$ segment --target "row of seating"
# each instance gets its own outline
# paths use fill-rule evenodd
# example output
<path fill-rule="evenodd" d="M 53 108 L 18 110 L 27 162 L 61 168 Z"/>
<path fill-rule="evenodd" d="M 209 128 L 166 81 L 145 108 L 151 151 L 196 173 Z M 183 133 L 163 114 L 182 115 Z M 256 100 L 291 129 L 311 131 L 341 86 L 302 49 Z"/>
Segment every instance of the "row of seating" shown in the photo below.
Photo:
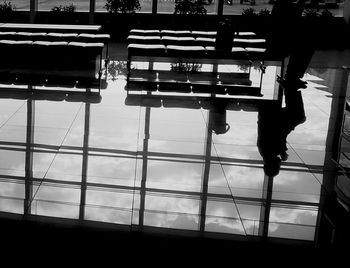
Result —
<path fill-rule="evenodd" d="M 79 33 L 81 34 L 75 33 L 69 33 L 47 32 L 22 32 L 4 31 L 0 31 L 0 39 L 21 40 L 29 40 L 27 39 L 38 41 L 66 41 L 71 42 L 69 41 L 86 42 L 101 42 L 107 44 L 110 38 L 110 34 L 97 34 Z"/>
<path fill-rule="evenodd" d="M 104 79 L 92 76 L 95 74 L 89 74 L 89 72 L 84 72 L 84 75 L 79 75 L 74 74 L 70 71 L 64 71 L 60 70 L 56 72 L 45 72 L 47 71 L 40 72 L 26 71 L 21 69 L 8 72 L 5 74 L 0 72 L 0 82 L 1 86 L 30 86 L 50 88 L 64 88 L 68 90 L 73 88 L 80 89 L 97 89 L 99 90 L 107 88 L 107 82 L 105 78 Z"/>
<path fill-rule="evenodd" d="M 32 68 L 40 66 L 43 68 L 54 67 L 59 68 L 66 67 L 69 69 L 74 66 L 83 66 L 91 61 L 94 65 L 98 56 L 102 61 L 102 51 L 104 47 L 104 43 L 88 43 L 78 42 L 56 41 L 51 42 L 47 41 L 42 41 L 24 40 L 20 41 L 12 40 L 0 40 L 0 49 L 2 53 L 2 59 L 0 63 L 0 67 L 7 69 L 19 68 L 25 66 Z"/>
<path fill-rule="evenodd" d="M 2 28 L 0 32 L 0 50 L 2 55 L 0 63 L 0 81 L 15 85 L 20 84 L 53 86 L 63 84 L 68 87 L 84 87 L 88 88 L 92 85 L 98 85 L 100 88 L 101 80 L 102 60 L 103 58 L 102 53 L 106 45 L 106 60 L 108 60 L 108 43 L 110 38 L 109 34 L 81 32 L 77 33 L 73 32 L 61 32 L 53 30 L 49 30 L 44 27 L 42 29 L 28 30 L 7 30 Z"/>
<path fill-rule="evenodd" d="M 135 35 L 152 36 L 161 35 L 161 36 L 165 35 L 169 36 L 186 37 L 202 37 L 215 38 L 217 34 L 217 31 L 213 31 L 185 30 L 169 30 L 165 29 L 161 30 L 155 29 L 151 29 L 147 30 L 143 29 L 131 29 L 130 31 L 130 35 Z M 234 32 L 235 36 L 244 37 L 249 37 L 251 38 L 257 35 L 253 32 L 249 32 L 246 31 L 242 32 Z"/>
<path fill-rule="evenodd" d="M 86 94 L 82 92 L 73 92 L 55 91 L 55 95 L 49 90 L 45 90 L 41 89 L 34 91 L 15 90 L 11 89 L 2 89 L 0 92 L 0 99 L 7 99 L 30 100 L 44 100 L 62 102 L 62 101 L 71 102 L 80 102 L 84 103 L 95 104 L 100 103 L 102 98 L 100 94 Z"/>
<path fill-rule="evenodd" d="M 47 85 L 53 84 L 59 86 L 63 80 L 70 80 L 71 85 L 88 88 L 97 86 L 100 91 L 101 79 L 103 43 L 91 43 L 58 41 L 43 41 L 23 40 L 19 41 L 13 40 L 0 40 L 0 49 L 2 56 L 0 63 L 0 80 L 10 84 Z"/>
<path fill-rule="evenodd" d="M 210 37 L 196 36 L 198 37 L 190 36 L 156 35 L 142 35 L 132 34 L 127 37 L 128 42 L 131 44 L 161 44 L 166 46 L 171 45 L 190 46 L 194 46 L 215 47 L 216 43 L 216 37 Z M 242 36 L 236 35 L 232 40 L 232 47 L 238 47 L 247 48 L 251 47 L 258 48 L 264 48 L 266 44 L 266 40 L 262 38 L 256 38 L 256 35 L 250 36 Z"/>
<path fill-rule="evenodd" d="M 133 77 L 129 80 L 144 80 L 158 82 L 163 82 L 172 81 L 176 80 L 176 82 L 181 83 L 205 83 L 209 85 L 213 85 L 220 84 L 224 85 L 231 84 L 237 84 L 249 86 L 253 83 L 250 79 L 250 72 L 207 72 L 203 71 L 193 72 L 189 71 L 189 72 L 168 71 L 164 70 L 133 70 Z"/>
<path fill-rule="evenodd" d="M 125 100 L 125 104 L 129 106 L 138 106 L 158 108 L 162 107 L 167 108 L 180 108 L 197 109 L 214 110 L 218 107 L 223 108 L 229 111 L 239 111 L 241 110 L 249 112 L 254 112 L 258 111 L 260 102 L 246 100 L 240 99 L 232 100 L 234 99 L 217 99 L 213 101 L 208 100 L 205 98 L 190 97 L 182 96 L 162 96 L 146 95 L 128 94 Z"/>
<path fill-rule="evenodd" d="M 230 51 L 221 52 L 216 49 L 216 32 L 214 31 L 160 30 L 131 29 L 128 38 L 128 71 L 130 74 L 131 60 L 135 56 L 188 58 L 216 58 L 232 59 L 259 60 L 263 60 L 266 49 L 266 40 L 258 37 L 254 32 L 237 32 L 232 40 L 232 47 Z"/>
<path fill-rule="evenodd" d="M 257 86 L 244 85 L 240 84 L 211 84 L 196 82 L 191 83 L 189 82 L 186 83 L 169 81 L 160 82 L 152 81 L 129 81 L 125 86 L 125 90 L 129 92 L 142 91 L 172 92 L 183 93 L 208 94 L 231 95 L 242 95 L 249 96 L 262 97 L 261 87 Z"/>
<path fill-rule="evenodd" d="M 34 41 L 60 42 L 69 42 L 92 43 L 103 43 L 106 48 L 106 59 L 108 59 L 108 48 L 110 38 L 110 34 L 105 34 L 75 33 L 70 33 L 48 32 L 24 32 L 4 31 L 0 31 L 0 39 L 2 40 L 25 41 L 29 40 Z"/>

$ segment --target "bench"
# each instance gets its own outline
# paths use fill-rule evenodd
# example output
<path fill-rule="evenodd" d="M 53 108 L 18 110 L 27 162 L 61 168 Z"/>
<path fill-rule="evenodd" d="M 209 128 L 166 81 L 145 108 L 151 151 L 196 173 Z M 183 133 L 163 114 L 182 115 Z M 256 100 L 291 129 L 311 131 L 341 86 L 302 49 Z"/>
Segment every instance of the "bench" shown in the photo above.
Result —
<path fill-rule="evenodd" d="M 204 97 L 182 96 L 166 96 L 144 95 L 127 95 L 124 102 L 128 106 L 135 106 L 155 108 L 179 108 L 194 109 L 213 110 L 218 107 L 220 103 L 220 107 L 228 111 L 239 111 L 241 110 L 249 112 L 257 111 L 259 106 L 267 103 L 271 104 L 271 101 L 266 100 L 262 100 L 234 99 L 227 99 L 219 98 L 209 99 Z"/>
<path fill-rule="evenodd" d="M 69 32 L 88 33 L 92 33 L 100 31 L 102 27 L 101 25 L 83 25 L 77 24 L 73 25 L 63 24 L 48 24 L 26 23 L 3 23 L 1 24 L 0 25 L 0 31 L 4 30 L 11 31 L 29 31 L 33 32 L 38 31 L 49 31 L 62 32 L 66 33 Z"/>
<path fill-rule="evenodd" d="M 10 40 L 19 41 L 23 40 L 42 41 L 61 41 L 72 42 L 95 43 L 103 43 L 106 48 L 105 58 L 108 62 L 109 55 L 108 53 L 110 36 L 109 34 L 87 33 L 70 32 L 68 33 L 45 31 L 34 32 L 28 31 L 9 31 L 5 30 L 0 31 L 0 40 Z"/>
<path fill-rule="evenodd" d="M 236 32 L 232 41 L 232 47 L 230 51 L 226 52 L 216 51 L 216 31 L 165 30 L 151 29 L 131 29 L 126 41 L 128 41 L 127 78 L 128 83 L 126 89 L 129 90 L 140 87 L 148 88 L 154 90 L 160 86 L 167 89 L 171 88 L 175 91 L 191 91 L 205 92 L 210 91 L 214 86 L 219 92 L 231 92 L 229 88 L 235 87 L 234 91 L 238 94 L 261 95 L 260 91 L 260 87 L 251 87 L 249 77 L 251 64 L 255 61 L 259 61 L 263 74 L 266 55 L 266 40 L 260 37 L 253 32 Z M 175 83 L 171 83 L 169 79 L 164 79 L 164 72 L 152 72 L 141 74 L 139 70 L 131 70 L 131 61 L 162 61 L 180 63 L 202 63 L 217 64 L 228 60 L 231 63 L 249 64 L 248 73 L 238 73 L 220 74 L 216 71 L 209 73 L 187 73 L 186 78 L 180 79 L 175 72 L 171 74 Z M 204 81 L 201 78 L 201 74 L 210 80 Z M 142 80 L 147 82 L 147 84 L 141 85 Z M 224 79 L 229 77 L 235 79 Z M 144 77 L 148 77 L 148 79 L 141 79 Z"/>
<path fill-rule="evenodd" d="M 251 61 L 264 59 L 266 48 L 265 46 L 266 40 L 262 38 L 258 38 L 256 34 L 252 32 L 237 32 L 232 42 L 232 47 L 231 51 L 224 53 L 217 51 L 215 46 L 216 42 L 216 31 L 200 31 L 178 30 L 154 30 L 131 29 L 127 38 L 128 44 L 128 71 L 130 71 L 130 64 L 134 57 L 141 56 L 152 56 L 185 59 L 241 59 Z"/>
<path fill-rule="evenodd" d="M 0 80 L 3 82 L 9 82 L 13 81 L 17 83 L 20 81 L 38 84 L 48 83 L 61 80 L 70 81 L 68 84 L 91 85 L 96 85 L 100 86 L 102 84 L 96 82 L 101 80 L 102 60 L 102 51 L 107 44 L 106 55 L 106 60 L 108 60 L 108 46 L 109 34 L 73 33 L 47 32 L 28 32 L 0 31 L 0 50 L 2 55 L 2 59 L 0 63 Z"/>

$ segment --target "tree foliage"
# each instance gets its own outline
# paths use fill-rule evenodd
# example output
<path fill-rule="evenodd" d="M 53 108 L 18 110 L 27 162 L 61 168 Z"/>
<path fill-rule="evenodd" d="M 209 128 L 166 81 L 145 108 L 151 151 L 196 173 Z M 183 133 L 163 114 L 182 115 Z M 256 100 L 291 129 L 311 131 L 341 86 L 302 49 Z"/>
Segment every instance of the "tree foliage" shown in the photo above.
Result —
<path fill-rule="evenodd" d="M 63 5 L 55 6 L 50 10 L 53 12 L 61 12 L 72 13 L 76 11 L 76 6 L 71 3 L 72 4 L 67 5 Z"/>
<path fill-rule="evenodd" d="M 198 14 L 203 15 L 207 14 L 207 11 L 204 6 L 204 1 L 202 0 L 176 0 L 175 3 L 175 8 L 174 13 L 177 14 Z"/>
<path fill-rule="evenodd" d="M 139 0 L 107 0 L 107 4 L 106 2 L 105 7 L 109 13 L 133 13 L 137 10 L 140 10 L 141 8 Z"/>
<path fill-rule="evenodd" d="M 0 14 L 5 14 L 10 13 L 16 9 L 15 5 L 14 5 L 10 2 L 4 1 L 4 2 L 0 4 Z"/>

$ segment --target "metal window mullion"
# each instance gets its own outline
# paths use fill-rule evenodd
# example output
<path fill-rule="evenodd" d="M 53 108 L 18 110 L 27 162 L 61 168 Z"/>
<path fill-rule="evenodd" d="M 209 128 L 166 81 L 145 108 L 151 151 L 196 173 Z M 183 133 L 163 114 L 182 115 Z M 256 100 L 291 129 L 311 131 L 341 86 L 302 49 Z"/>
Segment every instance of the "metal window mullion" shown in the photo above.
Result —
<path fill-rule="evenodd" d="M 30 0 L 30 23 L 34 23 L 35 21 L 35 17 L 38 10 L 38 0 Z"/>
<path fill-rule="evenodd" d="M 157 12 L 158 0 L 152 0 L 152 13 L 153 15 L 157 14 Z"/>
<path fill-rule="evenodd" d="M 224 1 L 225 0 L 218 0 L 217 15 L 221 16 L 223 15 Z"/>

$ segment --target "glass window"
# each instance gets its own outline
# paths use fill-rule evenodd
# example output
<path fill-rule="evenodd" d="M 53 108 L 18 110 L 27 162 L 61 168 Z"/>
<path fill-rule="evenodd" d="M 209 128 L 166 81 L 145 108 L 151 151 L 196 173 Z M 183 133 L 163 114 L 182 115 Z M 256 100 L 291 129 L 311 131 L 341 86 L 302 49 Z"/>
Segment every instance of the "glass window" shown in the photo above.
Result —
<path fill-rule="evenodd" d="M 316 222 L 317 218 L 317 211 L 314 209 L 304 209 L 284 208 L 272 207 L 270 212 L 269 235 L 271 237 L 276 237 L 296 239 L 312 240 L 314 239 Z"/>
<path fill-rule="evenodd" d="M 209 4 L 205 5 L 206 11 L 207 9 L 207 14 L 215 14 L 217 13 L 218 5 L 219 0 L 211 0 L 213 1 L 208 1 L 208 3 Z M 212 3 L 209 3 L 210 2 Z"/>
<path fill-rule="evenodd" d="M 9 4 L 18 11 L 22 11 L 29 10 L 30 8 L 30 1 L 28 0 L 9 0 L 11 1 L 6 1 L 8 5 Z M 4 3 L 4 1 L 0 1 L 0 4 L 3 5 Z"/>
<path fill-rule="evenodd" d="M 0 184 L 0 211 L 4 212 L 19 213 L 23 213 L 24 208 L 25 188 L 25 184 L 19 180 L 15 180 L 1 179 Z M 3 175 L 3 170 L 1 170 L 1 175 Z"/>
<path fill-rule="evenodd" d="M 157 11 L 157 13 L 174 13 L 175 7 L 175 0 L 158 0 Z"/>
<path fill-rule="evenodd" d="M 158 0 L 157 12 L 160 13 L 174 13 L 175 9 L 175 0 Z M 214 0 L 210 1 L 204 1 L 203 7 L 207 12 L 207 14 L 217 13 L 217 8 L 219 0 Z"/>
<path fill-rule="evenodd" d="M 139 11 L 140 12 L 151 13 L 152 11 L 152 4 L 153 0 L 140 0 L 140 4 L 141 8 Z"/>
<path fill-rule="evenodd" d="M 141 8 L 134 11 L 136 12 L 147 13 L 151 13 L 152 11 L 152 4 L 153 0 L 139 0 L 140 7 Z M 105 7 L 107 1 L 105 0 L 96 0 L 96 3 L 95 10 L 99 12 L 107 12 L 107 10 Z"/>
<path fill-rule="evenodd" d="M 54 217 L 60 217 L 78 219 L 79 213 L 80 189 L 76 188 L 72 188 L 66 184 L 57 184 L 42 184 L 39 189 L 37 189 L 38 185 L 34 188 L 33 187 L 33 192 L 36 192 L 35 197 L 31 205 L 31 213 L 35 215 L 49 216 Z"/>
<path fill-rule="evenodd" d="M 273 6 L 274 1 L 268 0 L 224 0 L 224 4 L 223 13 L 226 15 L 240 15 L 243 13 L 249 13 L 253 11 L 256 13 L 260 13 L 261 12 L 265 14 L 265 10 L 271 11 Z M 311 5 L 312 0 L 307 0 L 305 3 L 305 12 L 314 14 L 315 11 L 320 15 L 325 10 L 329 11 L 335 16 L 343 16 L 343 10 L 344 0 L 318 0 L 317 7 L 315 4 Z"/>
<path fill-rule="evenodd" d="M 254 10 L 254 12 L 259 12 L 266 9 L 270 11 L 273 5 L 273 4 L 268 3 L 272 1 L 269 0 L 224 0 L 223 14 L 228 15 L 240 15 L 244 12 L 248 12 L 248 10 Z"/>
<path fill-rule="evenodd" d="M 75 8 L 75 11 L 80 12 L 85 11 L 89 11 L 90 0 L 83 0 L 79 1 L 75 0 L 38 0 L 38 10 L 41 11 L 49 11 L 53 9 L 51 8 L 60 7 Z M 27 0 L 28 4 L 29 6 L 29 0 L 28 2 Z"/>

